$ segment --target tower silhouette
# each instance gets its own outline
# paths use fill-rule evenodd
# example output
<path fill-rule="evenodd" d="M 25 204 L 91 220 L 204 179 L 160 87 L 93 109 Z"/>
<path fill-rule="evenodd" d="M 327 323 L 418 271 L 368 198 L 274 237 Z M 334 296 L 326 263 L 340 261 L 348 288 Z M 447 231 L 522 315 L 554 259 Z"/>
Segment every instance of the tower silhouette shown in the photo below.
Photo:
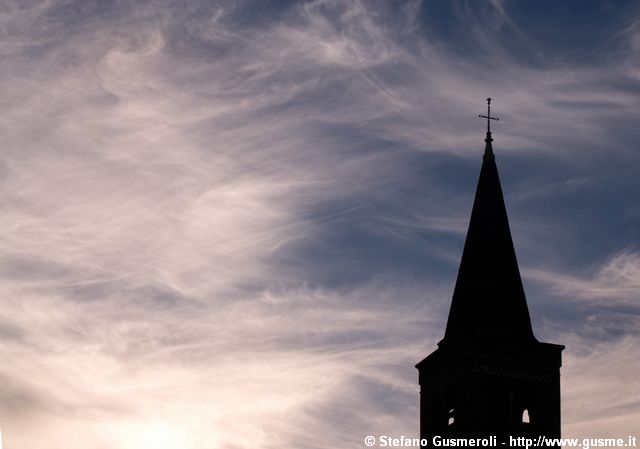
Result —
<path fill-rule="evenodd" d="M 466 438 L 494 436 L 508 444 L 508 437 L 545 437 L 556 438 L 560 436 L 560 374 L 562 345 L 539 342 L 534 335 L 513 244 L 493 150 L 489 121 L 493 118 L 489 111 L 487 132 L 485 150 L 470 221 L 444 336 L 436 350 L 415 366 L 419 370 L 420 398 L 420 436 L 430 442 L 434 436 Z"/>

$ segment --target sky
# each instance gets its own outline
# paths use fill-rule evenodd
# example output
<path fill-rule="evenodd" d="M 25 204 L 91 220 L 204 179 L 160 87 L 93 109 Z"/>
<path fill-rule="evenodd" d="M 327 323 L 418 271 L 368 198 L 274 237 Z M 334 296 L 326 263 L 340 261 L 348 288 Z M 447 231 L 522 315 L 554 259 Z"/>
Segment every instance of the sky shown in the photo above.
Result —
<path fill-rule="evenodd" d="M 486 97 L 492 97 L 494 149 L 535 334 L 540 341 L 563 344 L 562 391 L 563 436 L 625 438 L 637 431 L 640 420 L 640 128 L 637 124 L 640 88 L 640 4 L 630 1 L 438 1 L 314 0 L 310 1 L 6 0 L 0 2 L 0 358 L 0 424 L 4 449 L 185 449 L 362 448 L 365 435 L 418 436 L 419 394 L 415 364 L 434 350 L 444 331 L 484 148 Z"/>

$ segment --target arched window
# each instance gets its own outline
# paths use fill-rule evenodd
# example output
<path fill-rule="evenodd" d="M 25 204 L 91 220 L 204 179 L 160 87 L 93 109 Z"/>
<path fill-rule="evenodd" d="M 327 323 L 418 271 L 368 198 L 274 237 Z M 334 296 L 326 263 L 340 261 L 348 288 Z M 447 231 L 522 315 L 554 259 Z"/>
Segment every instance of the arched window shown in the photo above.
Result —
<path fill-rule="evenodd" d="M 529 414 L 528 409 L 525 409 L 522 414 L 522 422 L 525 423 L 530 423 L 530 418 Z"/>
<path fill-rule="evenodd" d="M 454 409 L 450 409 L 448 413 L 448 425 L 450 426 L 454 424 L 455 420 L 454 413 Z"/>

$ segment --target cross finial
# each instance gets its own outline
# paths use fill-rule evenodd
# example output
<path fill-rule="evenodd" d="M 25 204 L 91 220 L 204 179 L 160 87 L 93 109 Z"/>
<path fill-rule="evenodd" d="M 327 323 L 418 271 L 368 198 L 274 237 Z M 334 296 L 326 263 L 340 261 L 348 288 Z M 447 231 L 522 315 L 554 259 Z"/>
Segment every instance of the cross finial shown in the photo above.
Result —
<path fill-rule="evenodd" d="M 494 120 L 498 121 L 499 119 L 496 117 L 492 117 L 490 114 L 490 110 L 491 98 L 487 98 L 487 105 L 488 111 L 486 116 L 484 115 L 479 115 L 479 117 L 488 119 L 487 120 L 487 137 L 490 137 L 490 120 Z"/>

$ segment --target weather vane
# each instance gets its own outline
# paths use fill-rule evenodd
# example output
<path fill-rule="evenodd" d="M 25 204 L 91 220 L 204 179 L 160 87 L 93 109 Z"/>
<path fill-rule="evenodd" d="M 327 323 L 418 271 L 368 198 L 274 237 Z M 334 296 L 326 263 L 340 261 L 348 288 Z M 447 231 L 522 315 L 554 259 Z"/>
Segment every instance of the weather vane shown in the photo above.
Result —
<path fill-rule="evenodd" d="M 494 120 L 498 121 L 500 119 L 496 117 L 492 117 L 490 114 L 490 110 L 491 98 L 487 98 L 488 111 L 486 116 L 484 115 L 479 115 L 480 118 L 486 118 L 487 120 L 487 133 L 490 134 L 490 120 Z"/>

